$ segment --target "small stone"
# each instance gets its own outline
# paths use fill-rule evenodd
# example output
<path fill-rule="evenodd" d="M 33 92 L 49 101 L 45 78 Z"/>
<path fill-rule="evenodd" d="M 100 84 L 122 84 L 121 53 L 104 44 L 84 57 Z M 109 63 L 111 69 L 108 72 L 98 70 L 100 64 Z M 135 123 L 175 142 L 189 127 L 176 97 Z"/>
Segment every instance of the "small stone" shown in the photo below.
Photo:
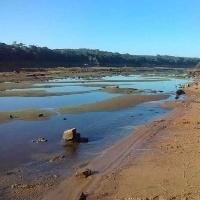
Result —
<path fill-rule="evenodd" d="M 54 156 L 51 160 L 50 158 L 49 162 L 54 162 L 63 160 L 65 157 L 65 155 L 58 155 L 56 156 Z"/>
<path fill-rule="evenodd" d="M 17 186 L 17 184 L 12 184 L 11 187 L 13 189 L 15 189 Z"/>
<path fill-rule="evenodd" d="M 181 89 L 180 89 L 176 91 L 176 95 L 180 96 L 181 95 L 185 94 L 185 91 Z"/>
<path fill-rule="evenodd" d="M 79 200 L 86 200 L 87 199 L 87 195 L 82 192 L 80 196 Z"/>
<path fill-rule="evenodd" d="M 176 100 L 180 98 L 179 97 L 177 94 L 175 97 Z"/>
<path fill-rule="evenodd" d="M 6 175 L 11 175 L 15 174 L 15 173 L 11 171 L 12 172 L 6 172 Z"/>
<path fill-rule="evenodd" d="M 45 114 L 41 113 L 37 116 L 40 117 L 44 117 L 44 115 Z"/>
<path fill-rule="evenodd" d="M 10 116 L 10 119 L 12 119 L 14 118 L 13 115 L 10 114 L 9 118 Z"/>
<path fill-rule="evenodd" d="M 58 175 L 53 175 L 53 178 L 57 179 L 58 177 Z"/>
<path fill-rule="evenodd" d="M 34 143 L 38 143 L 36 144 L 40 143 L 43 143 L 49 141 L 43 137 L 40 137 L 31 141 Z"/>
<path fill-rule="evenodd" d="M 92 175 L 93 174 L 95 173 L 93 171 L 89 169 L 86 169 L 80 172 L 76 172 L 75 176 L 77 177 L 81 177 L 86 178 Z"/>

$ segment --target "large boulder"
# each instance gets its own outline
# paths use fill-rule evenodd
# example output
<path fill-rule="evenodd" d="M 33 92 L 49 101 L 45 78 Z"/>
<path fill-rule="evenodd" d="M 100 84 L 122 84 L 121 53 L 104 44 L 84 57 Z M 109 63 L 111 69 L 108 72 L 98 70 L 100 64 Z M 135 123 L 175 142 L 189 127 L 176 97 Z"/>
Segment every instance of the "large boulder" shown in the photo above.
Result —
<path fill-rule="evenodd" d="M 67 142 L 80 143 L 86 143 L 88 142 L 88 138 L 81 137 L 80 134 L 81 133 L 77 133 L 76 128 L 71 128 L 73 129 L 69 129 L 65 131 L 64 130 L 63 136 L 63 140 Z"/>
<path fill-rule="evenodd" d="M 71 128 L 73 129 L 69 129 L 65 131 L 64 131 L 63 135 L 63 139 L 67 141 L 70 141 L 75 139 L 76 137 L 77 139 L 77 135 L 76 128 Z"/>

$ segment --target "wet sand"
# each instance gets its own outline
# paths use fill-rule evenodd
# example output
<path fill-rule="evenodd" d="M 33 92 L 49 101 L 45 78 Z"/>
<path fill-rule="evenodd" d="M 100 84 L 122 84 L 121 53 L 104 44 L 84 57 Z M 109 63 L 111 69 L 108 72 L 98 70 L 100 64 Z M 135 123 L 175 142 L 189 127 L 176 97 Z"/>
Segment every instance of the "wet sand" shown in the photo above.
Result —
<path fill-rule="evenodd" d="M 138 105 L 138 104 L 150 101 L 155 101 L 163 99 L 165 99 L 170 95 L 133 95 L 129 94 L 131 95 L 125 95 L 98 102 L 94 103 L 71 107 L 65 107 L 58 109 L 59 112 L 64 113 L 73 113 L 90 112 L 109 111 L 117 110 L 133 106 Z"/>
<path fill-rule="evenodd" d="M 163 118 L 144 125 L 137 128 L 133 134 L 123 139 L 119 142 L 103 152 L 83 168 L 89 168 L 98 172 L 87 178 L 78 178 L 73 176 L 61 183 L 58 187 L 43 198 L 45 200 L 49 200 L 68 199 L 72 200 L 79 199 L 81 192 L 87 193 L 87 200 L 93 200 L 100 199 L 104 200 L 153 199 L 181 199 L 200 199 L 200 193 L 199 188 L 200 176 L 199 171 L 200 159 L 199 155 L 200 151 L 200 140 L 199 135 L 200 131 L 200 121 L 199 108 L 200 98 L 199 94 L 200 90 L 200 85 L 194 85 L 186 89 L 187 99 L 178 101 L 178 106 L 174 106 L 175 108 L 170 114 Z"/>

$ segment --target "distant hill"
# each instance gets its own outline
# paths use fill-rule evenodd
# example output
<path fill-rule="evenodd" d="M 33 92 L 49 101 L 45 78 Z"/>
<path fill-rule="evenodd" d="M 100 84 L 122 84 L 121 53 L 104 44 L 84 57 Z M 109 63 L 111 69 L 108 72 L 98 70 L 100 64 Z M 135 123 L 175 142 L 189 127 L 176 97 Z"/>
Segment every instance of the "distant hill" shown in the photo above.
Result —
<path fill-rule="evenodd" d="M 0 43 L 0 71 L 8 71 L 19 70 L 22 68 L 30 68 L 71 67 L 75 66 L 80 67 L 100 66 L 111 67 L 115 67 L 119 66 L 121 67 L 125 66 L 136 67 L 170 67 L 174 68 L 185 67 L 193 67 L 200 62 L 199 58 L 178 57 L 163 55 L 152 56 L 136 55 L 124 54 L 101 51 L 97 49 L 92 50 L 90 49 L 50 49 L 46 47 L 38 47 L 33 45 L 27 46 L 21 43 L 16 43 L 9 45 L 4 43 Z"/>

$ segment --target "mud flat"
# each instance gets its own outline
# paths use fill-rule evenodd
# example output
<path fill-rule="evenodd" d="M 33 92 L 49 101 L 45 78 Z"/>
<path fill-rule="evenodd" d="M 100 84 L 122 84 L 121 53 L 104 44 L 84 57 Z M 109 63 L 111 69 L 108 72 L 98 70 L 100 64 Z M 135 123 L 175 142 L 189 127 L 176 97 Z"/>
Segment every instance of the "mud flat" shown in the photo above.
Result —
<path fill-rule="evenodd" d="M 120 199 L 118 200 L 133 199 L 200 199 L 199 185 L 200 179 L 199 171 L 200 159 L 199 155 L 200 149 L 200 141 L 199 137 L 200 129 L 200 117 L 199 113 L 200 95 L 199 97 L 200 87 L 199 83 L 185 89 L 187 95 L 186 99 L 175 102 L 174 107 L 172 104 L 164 105 L 176 108 L 172 112 L 165 117 L 144 125 L 137 128 L 133 134 L 123 139 L 119 142 L 103 152 L 83 168 L 88 168 L 97 172 L 93 175 L 85 179 L 80 179 L 74 176 L 67 179 L 58 186 L 58 188 L 46 195 L 43 200 L 71 199 L 72 200 L 79 199 L 81 192 L 84 192 L 87 196 L 87 200 L 92 200 L 96 199 L 109 200 Z"/>

